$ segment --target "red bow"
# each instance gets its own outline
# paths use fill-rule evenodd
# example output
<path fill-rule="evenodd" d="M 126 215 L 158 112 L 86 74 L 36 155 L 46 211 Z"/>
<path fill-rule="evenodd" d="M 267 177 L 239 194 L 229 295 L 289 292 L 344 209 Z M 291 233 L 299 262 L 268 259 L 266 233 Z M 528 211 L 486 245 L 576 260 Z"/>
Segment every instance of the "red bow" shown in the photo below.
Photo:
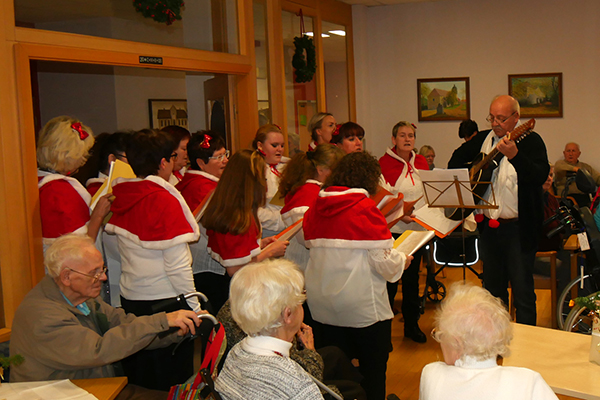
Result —
<path fill-rule="evenodd" d="M 417 128 L 417 126 L 413 123 L 411 123 L 411 125 L 415 131 Z"/>
<path fill-rule="evenodd" d="M 205 134 L 204 135 L 204 140 L 200 143 L 200 147 L 206 149 L 210 148 L 210 140 L 213 139 L 209 136 Z"/>
<path fill-rule="evenodd" d="M 278 125 L 274 124 L 275 128 L 276 126 L 281 132 L 282 128 Z"/>
<path fill-rule="evenodd" d="M 339 132 L 341 125 L 342 124 L 337 124 L 336 127 L 335 131 L 333 132 L 333 136 L 337 136 L 340 132 Z"/>
<path fill-rule="evenodd" d="M 264 157 L 266 157 L 266 153 L 262 150 L 258 148 L 257 147 L 257 152 L 263 156 Z"/>
<path fill-rule="evenodd" d="M 80 122 L 79 122 L 71 124 L 71 127 L 73 130 L 79 133 L 80 140 L 85 140 L 89 135 L 85 130 L 84 131 Z"/>

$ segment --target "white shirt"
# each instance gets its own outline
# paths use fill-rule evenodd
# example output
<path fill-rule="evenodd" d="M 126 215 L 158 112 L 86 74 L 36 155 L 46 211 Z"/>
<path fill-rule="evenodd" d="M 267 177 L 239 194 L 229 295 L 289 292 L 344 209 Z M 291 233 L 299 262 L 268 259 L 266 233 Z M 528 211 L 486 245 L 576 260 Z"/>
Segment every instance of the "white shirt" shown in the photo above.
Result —
<path fill-rule="evenodd" d="M 516 171 L 510 162 L 507 157 L 503 157 L 498 166 L 494 171 L 491 179 L 492 187 L 487 189 L 483 197 L 485 200 L 493 203 L 492 189 L 493 188 L 498 209 L 484 209 L 482 214 L 491 219 L 497 219 L 499 218 L 510 219 L 518 217 L 518 180 Z M 501 138 L 498 137 L 492 129 L 482 145 L 481 151 L 487 154 L 494 149 Z"/>
<path fill-rule="evenodd" d="M 272 171 L 269 165 L 267 165 L 266 169 L 267 191 L 266 202 L 265 206 L 258 209 L 258 217 L 262 226 L 263 230 L 272 231 L 268 234 L 275 232 L 279 232 L 283 230 L 285 226 L 280 213 L 282 207 L 275 205 L 269 203 L 277 193 L 279 185 L 280 177 Z M 280 174 L 285 167 L 285 163 L 279 163 L 275 168 Z"/>
<path fill-rule="evenodd" d="M 478 400 L 482 399 L 489 400 L 554 400 L 558 398 L 539 373 L 525 368 L 497 366 L 495 359 L 480 361 L 468 359 L 456 361 L 460 366 L 449 365 L 443 362 L 430 363 L 423 368 L 420 384 L 420 400 Z"/>

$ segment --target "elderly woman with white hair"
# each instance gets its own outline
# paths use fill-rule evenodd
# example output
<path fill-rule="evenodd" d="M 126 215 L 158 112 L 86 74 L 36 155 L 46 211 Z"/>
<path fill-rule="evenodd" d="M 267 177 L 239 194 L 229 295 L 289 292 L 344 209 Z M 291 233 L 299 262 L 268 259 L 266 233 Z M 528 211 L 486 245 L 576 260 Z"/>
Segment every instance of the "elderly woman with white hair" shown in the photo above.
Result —
<path fill-rule="evenodd" d="M 248 336 L 231 349 L 216 383 L 215 388 L 225 400 L 300 399 L 323 399 L 319 389 L 306 372 L 294 361 L 288 358 L 293 338 L 301 330 L 304 313 L 302 305 L 305 300 L 303 275 L 296 265 L 287 260 L 277 259 L 249 265 L 236 272 L 231 282 L 230 292 L 231 312 L 234 319 Z"/>
<path fill-rule="evenodd" d="M 465 400 L 486 398 L 488 400 L 502 399 L 521 400 L 558 399 L 555 394 L 539 373 L 525 368 L 497 366 L 497 357 L 510 355 L 509 344 L 513 337 L 510 316 L 500 300 L 481 287 L 468 284 L 456 283 L 450 287 L 449 294 L 436 313 L 436 326 L 432 332 L 432 337 L 440 343 L 445 362 L 436 362 L 426 365 L 422 372 L 420 386 L 420 400 L 455 399 Z"/>

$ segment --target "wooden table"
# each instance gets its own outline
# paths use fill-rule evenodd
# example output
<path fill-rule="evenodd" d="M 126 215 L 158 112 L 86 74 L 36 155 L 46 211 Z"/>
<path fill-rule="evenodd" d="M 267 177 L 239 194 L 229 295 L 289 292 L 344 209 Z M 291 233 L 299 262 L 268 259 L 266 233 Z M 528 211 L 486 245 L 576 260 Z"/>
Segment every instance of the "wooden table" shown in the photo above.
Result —
<path fill-rule="evenodd" d="M 127 384 L 127 377 L 115 377 L 113 378 L 80 379 L 70 380 L 76 385 L 92 394 L 100 400 L 114 400 L 116 397 Z"/>
<path fill-rule="evenodd" d="M 514 338 L 510 345 L 511 355 L 503 360 L 503 365 L 529 368 L 540 373 L 545 380 L 556 393 L 583 399 L 600 399 L 600 366 L 589 361 L 589 352 L 591 341 L 591 336 L 539 327 L 530 326 L 513 323 Z"/>

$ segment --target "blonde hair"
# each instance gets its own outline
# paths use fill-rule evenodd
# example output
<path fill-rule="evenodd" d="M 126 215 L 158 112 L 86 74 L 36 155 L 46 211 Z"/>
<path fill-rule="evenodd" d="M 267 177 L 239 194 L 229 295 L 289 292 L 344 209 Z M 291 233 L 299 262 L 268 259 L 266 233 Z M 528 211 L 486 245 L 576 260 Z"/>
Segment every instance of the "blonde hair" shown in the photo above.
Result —
<path fill-rule="evenodd" d="M 457 351 L 462 357 L 469 356 L 482 360 L 494 358 L 498 355 L 505 356 L 510 355 L 509 344 L 513 337 L 510 316 L 500 299 L 493 296 L 485 289 L 474 285 L 457 282 L 450 286 L 447 297 L 436 312 L 435 321 L 437 340 L 448 345 Z"/>
<path fill-rule="evenodd" d="M 60 274 L 66 261 L 85 261 L 87 258 L 87 252 L 90 248 L 95 249 L 94 242 L 89 236 L 85 235 L 71 233 L 58 237 L 46 251 L 44 255 L 44 264 L 48 270 L 48 274 L 53 278 L 57 278 Z"/>
<path fill-rule="evenodd" d="M 72 128 L 73 124 L 80 123 L 77 119 L 66 116 L 60 116 L 52 119 L 42 128 L 39 135 L 37 147 L 37 160 L 39 168 L 56 172 L 65 175 L 76 170 L 86 162 L 89 156 L 89 152 L 95 141 L 92 130 L 81 123 L 81 129 L 89 134 L 85 139 L 81 139 L 79 132 Z"/>
<path fill-rule="evenodd" d="M 412 129 L 416 137 L 416 126 L 413 124 L 407 121 L 400 121 L 393 127 L 392 132 L 392 136 L 395 138 L 397 135 L 398 130 L 402 127 L 408 127 Z"/>
<path fill-rule="evenodd" d="M 433 152 L 434 157 L 435 155 L 435 151 L 432 146 L 428 145 L 423 145 L 420 149 L 418 154 L 425 156 L 426 156 L 429 151 Z"/>
<path fill-rule="evenodd" d="M 320 112 L 318 113 L 313 115 L 310 120 L 307 126 L 308 131 L 312 134 L 311 135 L 312 140 L 317 141 L 317 129 L 321 129 L 324 118 L 328 116 L 333 116 L 333 114 L 325 112 Z"/>
<path fill-rule="evenodd" d="M 277 125 L 271 124 L 267 124 L 260 127 L 257 131 L 254 139 L 252 143 L 253 149 L 257 150 L 258 148 L 257 143 L 259 142 L 264 143 L 267 139 L 269 133 L 281 133 L 282 135 L 282 130 Z"/>
<path fill-rule="evenodd" d="M 304 275 L 293 262 L 285 259 L 273 259 L 245 266 L 233 276 L 230 287 L 230 299 L 232 316 L 242 330 L 250 336 L 272 336 L 283 325 L 282 316 L 284 310 L 288 307 L 293 310 L 305 301 L 306 296 L 303 292 L 304 288 Z"/>

